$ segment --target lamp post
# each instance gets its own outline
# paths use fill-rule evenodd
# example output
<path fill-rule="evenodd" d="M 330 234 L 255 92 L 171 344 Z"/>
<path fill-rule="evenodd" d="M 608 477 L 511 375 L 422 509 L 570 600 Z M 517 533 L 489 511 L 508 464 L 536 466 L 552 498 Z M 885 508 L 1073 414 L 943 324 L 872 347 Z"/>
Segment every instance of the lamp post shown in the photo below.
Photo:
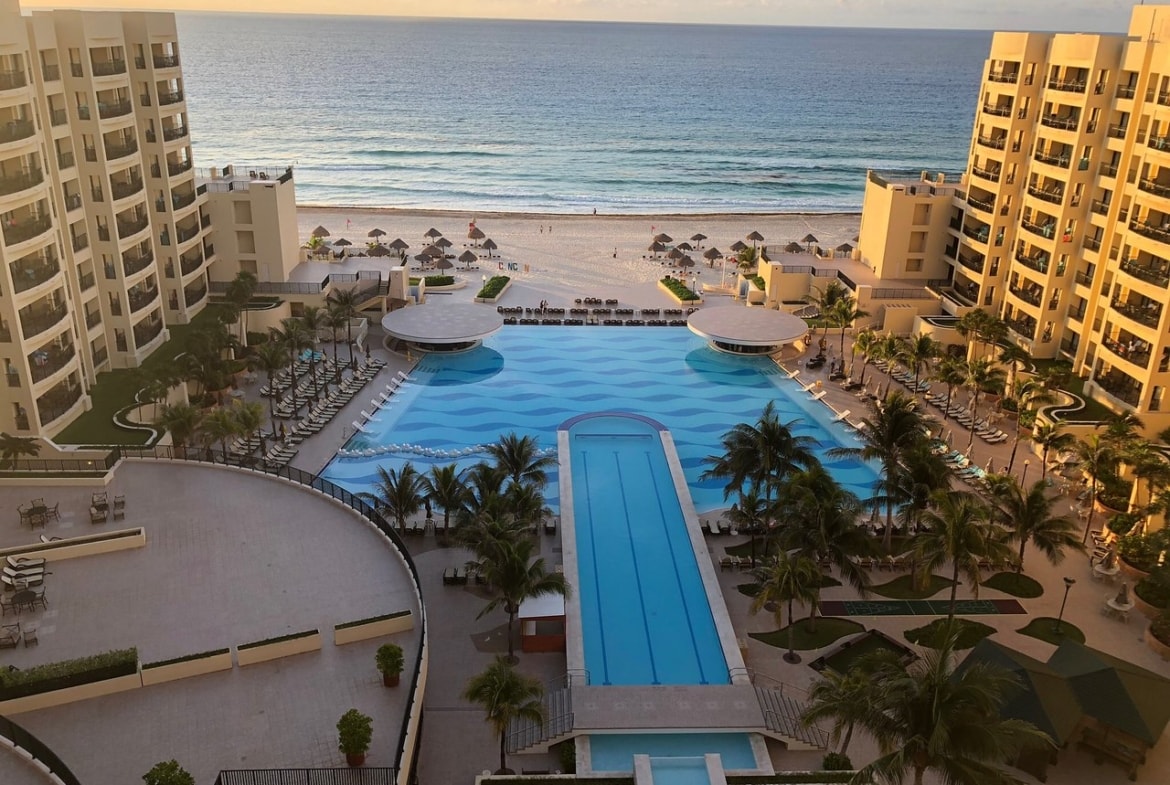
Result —
<path fill-rule="evenodd" d="M 1065 590 L 1060 609 L 1054 630 L 1054 634 L 1059 634 L 1061 629 L 1062 621 L 1068 595 L 1071 588 L 1075 583 L 1075 579 L 1068 577 L 1064 577 Z"/>
<path fill-rule="evenodd" d="M 1023 461 L 1023 470 L 1020 483 L 1022 488 L 1023 486 L 1024 488 L 1030 464 L 1028 460 Z"/>
<path fill-rule="evenodd" d="M 481 276 L 481 293 L 485 287 L 486 288 L 487 277 L 485 273 L 484 275 Z"/>

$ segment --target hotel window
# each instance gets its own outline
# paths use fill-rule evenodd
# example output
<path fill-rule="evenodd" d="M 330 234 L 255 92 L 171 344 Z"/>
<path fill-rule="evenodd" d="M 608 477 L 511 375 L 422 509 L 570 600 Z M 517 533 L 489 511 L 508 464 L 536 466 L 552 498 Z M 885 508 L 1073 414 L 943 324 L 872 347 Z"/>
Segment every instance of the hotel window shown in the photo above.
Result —
<path fill-rule="evenodd" d="M 920 258 L 916 258 L 912 259 L 907 259 L 906 272 L 921 272 L 923 268 L 923 260 Z"/>

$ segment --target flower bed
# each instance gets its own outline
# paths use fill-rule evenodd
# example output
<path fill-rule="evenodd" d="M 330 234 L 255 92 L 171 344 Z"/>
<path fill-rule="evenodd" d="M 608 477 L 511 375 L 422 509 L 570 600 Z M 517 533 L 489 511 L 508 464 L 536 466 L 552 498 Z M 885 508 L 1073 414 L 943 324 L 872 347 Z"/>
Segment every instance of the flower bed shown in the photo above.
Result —
<path fill-rule="evenodd" d="M 510 277 L 497 275 L 489 279 L 476 296 L 476 299 L 491 300 L 498 297 L 504 290 L 510 282 Z"/>
<path fill-rule="evenodd" d="M 700 296 L 693 291 L 678 279 L 667 276 L 660 280 L 660 285 L 680 303 L 689 302 L 695 302 L 700 300 Z"/>

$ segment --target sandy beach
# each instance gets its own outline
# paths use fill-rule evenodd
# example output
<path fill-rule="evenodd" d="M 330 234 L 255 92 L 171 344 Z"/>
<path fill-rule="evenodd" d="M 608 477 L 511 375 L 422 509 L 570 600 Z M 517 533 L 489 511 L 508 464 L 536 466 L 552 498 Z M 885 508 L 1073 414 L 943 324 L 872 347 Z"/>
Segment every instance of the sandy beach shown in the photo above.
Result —
<path fill-rule="evenodd" d="M 468 226 L 472 221 L 499 246 L 499 259 L 481 261 L 478 270 L 465 271 L 460 264 L 454 272 L 471 280 L 500 271 L 501 264 L 515 282 L 508 302 L 536 305 L 541 298 L 560 305 L 582 296 L 615 297 L 635 307 L 662 305 L 667 301 L 655 285 L 667 269 L 646 250 L 657 233 L 668 233 L 676 243 L 690 240 L 697 232 L 708 236 L 701 249 L 690 253 L 697 263 L 698 283 L 720 283 L 721 265 L 709 266 L 701 254 L 713 245 L 727 254 L 732 243 L 757 230 L 774 249 L 813 234 L 825 249 L 853 241 L 860 228 L 860 213 L 810 214 L 610 215 L 576 215 L 298 206 L 298 224 L 303 242 L 318 224 L 329 230 L 331 241 L 344 237 L 360 249 L 368 240 L 367 234 L 376 227 L 386 232 L 385 242 L 399 237 L 410 244 L 409 255 L 417 254 L 428 242 L 423 234 L 434 227 L 455 244 L 451 250 L 457 255 L 466 249 Z M 386 260 L 358 259 L 345 264 L 372 269 L 386 265 Z M 516 271 L 507 271 L 508 262 L 518 265 Z"/>

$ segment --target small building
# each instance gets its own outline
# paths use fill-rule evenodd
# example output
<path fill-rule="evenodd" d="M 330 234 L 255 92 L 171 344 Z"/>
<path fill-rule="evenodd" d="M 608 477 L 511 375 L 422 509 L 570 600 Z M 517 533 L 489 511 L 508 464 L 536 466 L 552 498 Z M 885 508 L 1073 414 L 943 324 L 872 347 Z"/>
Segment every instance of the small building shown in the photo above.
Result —
<path fill-rule="evenodd" d="M 566 648 L 565 599 L 559 593 L 527 599 L 521 604 L 518 614 L 521 626 L 521 649 L 527 653 L 565 652 Z"/>

